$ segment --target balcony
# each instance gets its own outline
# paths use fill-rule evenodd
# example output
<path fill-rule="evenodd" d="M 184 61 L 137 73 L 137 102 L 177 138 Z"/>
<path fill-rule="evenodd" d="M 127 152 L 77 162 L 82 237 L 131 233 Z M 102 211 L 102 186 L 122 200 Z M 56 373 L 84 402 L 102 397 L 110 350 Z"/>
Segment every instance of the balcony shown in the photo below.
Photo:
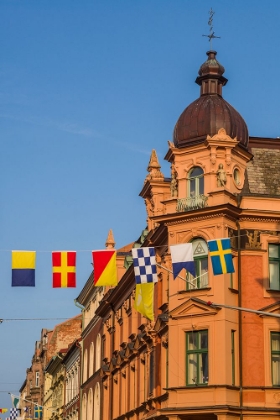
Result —
<path fill-rule="evenodd" d="M 203 208 L 207 207 L 207 203 L 208 197 L 202 194 L 196 196 L 179 199 L 177 201 L 176 212 L 184 212 Z"/>

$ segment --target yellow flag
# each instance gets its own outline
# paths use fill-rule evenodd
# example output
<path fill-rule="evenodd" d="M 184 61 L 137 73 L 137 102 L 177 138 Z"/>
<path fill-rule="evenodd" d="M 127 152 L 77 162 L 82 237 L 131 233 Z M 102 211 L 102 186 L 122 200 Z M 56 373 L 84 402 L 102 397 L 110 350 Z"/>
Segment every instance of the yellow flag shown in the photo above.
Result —
<path fill-rule="evenodd" d="M 154 283 L 144 283 L 142 284 L 136 284 L 136 291 L 134 307 L 137 311 L 147 318 L 154 321 L 153 305 L 154 287 Z"/>

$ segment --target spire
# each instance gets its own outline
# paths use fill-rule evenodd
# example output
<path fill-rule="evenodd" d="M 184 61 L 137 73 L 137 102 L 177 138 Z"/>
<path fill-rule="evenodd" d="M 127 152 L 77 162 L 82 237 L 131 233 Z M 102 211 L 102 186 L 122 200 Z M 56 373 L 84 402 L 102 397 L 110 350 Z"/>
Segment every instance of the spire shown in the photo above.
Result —
<path fill-rule="evenodd" d="M 113 235 L 112 229 L 110 229 L 108 235 L 105 245 L 107 249 L 113 249 L 115 246 L 115 241 Z"/>
<path fill-rule="evenodd" d="M 150 180 L 164 180 L 164 176 L 160 170 L 161 168 L 160 164 L 159 164 L 157 155 L 155 149 L 153 149 L 151 155 L 147 170 L 149 173 L 147 176 L 145 181 Z"/>
<path fill-rule="evenodd" d="M 199 77 L 196 78 L 196 83 L 201 86 L 200 96 L 208 94 L 217 94 L 222 96 L 222 86 L 226 85 L 228 80 L 222 76 L 225 70 L 223 66 L 216 60 L 216 56 L 217 52 L 212 50 L 207 52 L 208 58 L 201 66 L 199 70 Z"/>

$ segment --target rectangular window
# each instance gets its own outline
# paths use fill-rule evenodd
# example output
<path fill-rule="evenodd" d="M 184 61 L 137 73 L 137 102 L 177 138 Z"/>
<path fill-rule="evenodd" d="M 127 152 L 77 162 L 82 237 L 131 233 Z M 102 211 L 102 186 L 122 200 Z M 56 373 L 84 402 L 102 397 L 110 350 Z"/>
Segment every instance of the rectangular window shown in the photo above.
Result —
<path fill-rule="evenodd" d="M 231 357 L 232 375 L 232 385 L 235 385 L 235 332 L 233 329 L 231 332 Z"/>
<path fill-rule="evenodd" d="M 276 386 L 280 386 L 280 333 L 278 332 L 271 332 L 271 361 L 272 381 L 272 385 Z"/>
<path fill-rule="evenodd" d="M 39 371 L 36 371 L 35 374 L 35 386 L 38 387 L 39 387 L 40 384 L 39 381 L 40 383 L 39 378 Z"/>
<path fill-rule="evenodd" d="M 208 370 L 208 333 L 207 329 L 202 331 L 195 331 L 187 332 L 186 337 L 187 361 L 187 385 L 204 385 L 208 384 L 208 377 L 209 379 Z"/>
<path fill-rule="evenodd" d="M 280 290 L 280 245 L 270 244 L 269 245 L 269 285 L 270 289 L 275 290 Z"/>
<path fill-rule="evenodd" d="M 196 276 L 194 277 L 187 271 L 187 289 L 191 289 L 196 288 L 198 289 L 208 287 L 208 248 L 206 243 L 203 239 L 195 239 L 192 243 L 195 268 Z"/>

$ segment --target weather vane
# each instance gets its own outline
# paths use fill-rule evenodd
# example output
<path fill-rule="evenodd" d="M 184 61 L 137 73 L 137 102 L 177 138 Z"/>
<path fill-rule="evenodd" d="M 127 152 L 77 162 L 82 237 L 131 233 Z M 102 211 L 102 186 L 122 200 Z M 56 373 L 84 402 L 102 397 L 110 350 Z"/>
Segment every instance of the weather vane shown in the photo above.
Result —
<path fill-rule="evenodd" d="M 222 38 L 214 35 L 213 26 L 213 17 L 215 13 L 211 8 L 209 12 L 208 12 L 210 16 L 209 17 L 208 24 L 210 28 L 209 27 L 210 32 L 209 35 L 203 35 L 201 36 L 205 36 L 209 38 L 210 46 L 211 51 L 212 49 L 212 39 L 215 38 Z"/>

